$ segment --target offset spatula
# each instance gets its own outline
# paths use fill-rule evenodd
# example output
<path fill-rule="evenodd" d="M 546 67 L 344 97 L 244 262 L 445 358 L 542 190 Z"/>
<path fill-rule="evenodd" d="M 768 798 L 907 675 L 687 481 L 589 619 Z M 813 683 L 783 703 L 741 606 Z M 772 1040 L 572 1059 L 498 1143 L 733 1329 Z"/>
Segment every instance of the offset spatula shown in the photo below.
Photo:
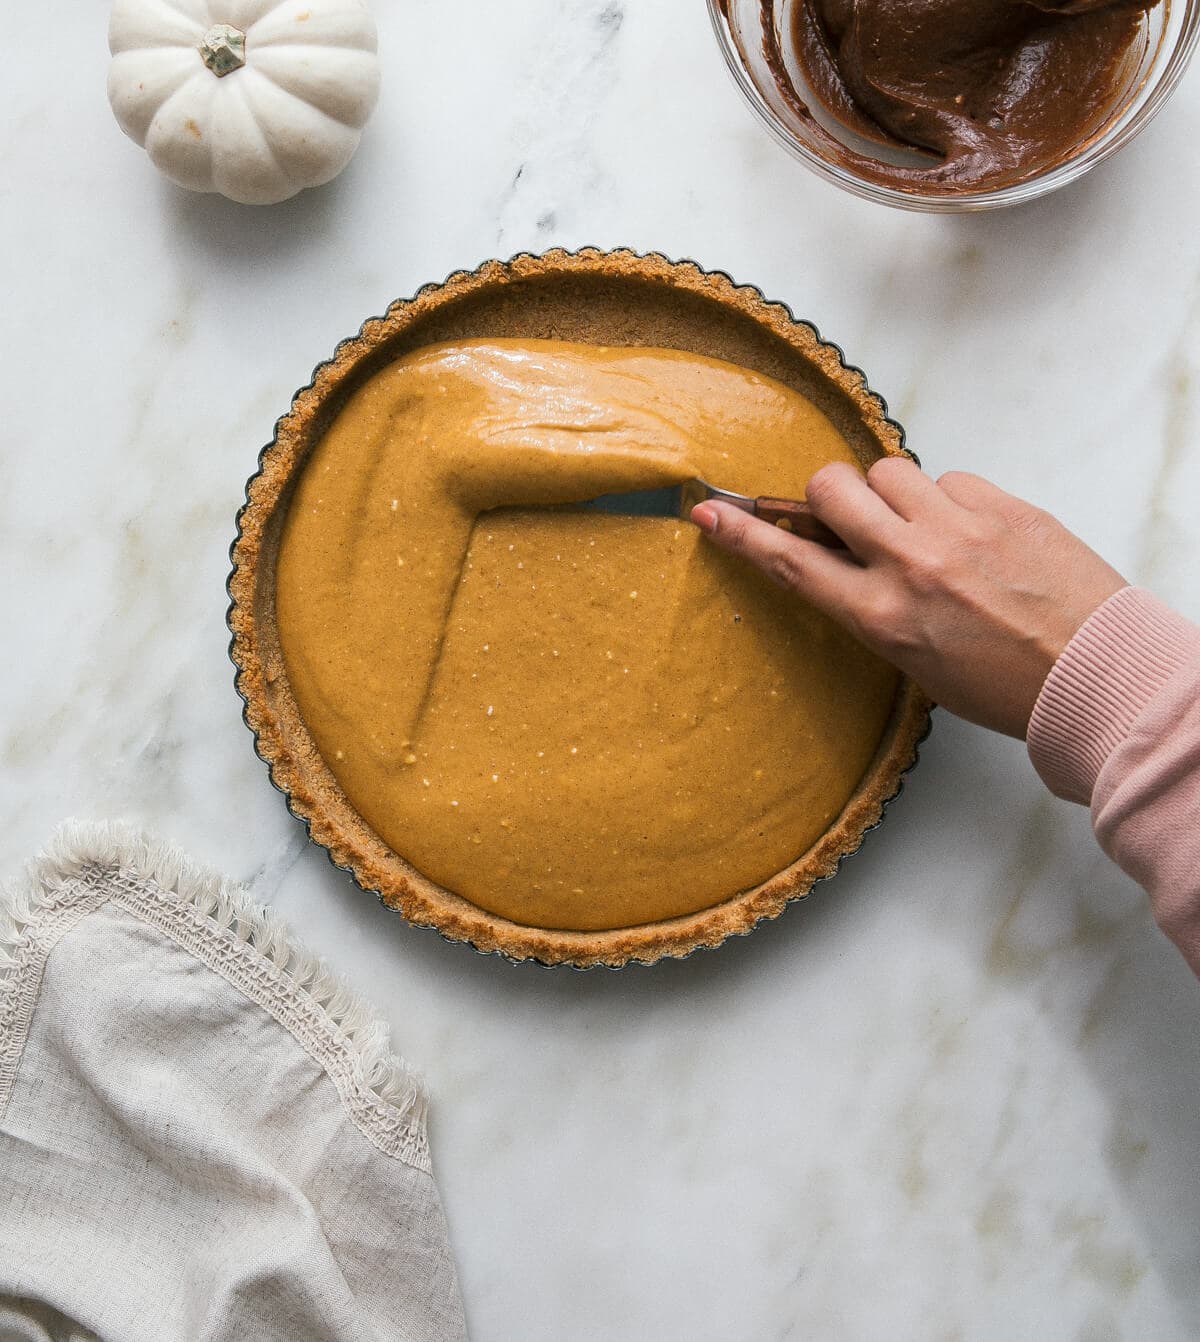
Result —
<path fill-rule="evenodd" d="M 837 535 L 813 516 L 805 502 L 768 496 L 750 497 L 717 488 L 699 479 L 692 479 L 670 487 L 604 495 L 576 506 L 623 515 L 677 517 L 687 520 L 696 505 L 709 500 L 722 501 L 802 537 L 831 548 L 845 549 L 845 545 Z"/>

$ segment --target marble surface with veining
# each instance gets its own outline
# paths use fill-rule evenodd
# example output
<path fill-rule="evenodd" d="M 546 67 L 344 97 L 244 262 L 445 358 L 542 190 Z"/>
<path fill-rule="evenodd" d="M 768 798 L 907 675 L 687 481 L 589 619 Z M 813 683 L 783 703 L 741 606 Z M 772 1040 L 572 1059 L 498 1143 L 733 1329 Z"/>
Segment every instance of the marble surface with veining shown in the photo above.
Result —
<path fill-rule="evenodd" d="M 1200 175 L 1200 69 L 1137 143 L 1074 186 L 1028 207 L 978 217 L 933 217 L 890 211 L 843 195 L 788 158 L 752 119 L 723 69 L 702 0 L 377 0 L 384 92 L 356 159 L 334 184 L 265 210 L 174 189 L 117 129 L 105 100 L 107 8 L 96 0 L 43 0 L 6 11 L 0 154 L 0 539 L 4 651 L 0 661 L 0 867 L 11 873 L 66 816 L 128 818 L 246 882 L 390 1018 L 398 1046 L 426 1073 L 433 1097 L 431 1140 L 474 1338 L 509 1339 L 1131 1340 L 1200 1338 L 1200 986 L 1150 920 L 1144 897 L 1093 845 L 1086 813 L 1044 793 L 1021 746 L 942 716 L 900 801 L 836 881 L 743 941 L 649 970 L 581 974 L 512 966 L 407 926 L 329 865 L 274 793 L 242 723 L 226 649 L 224 581 L 235 513 L 258 450 L 314 364 L 391 299 L 493 255 L 592 242 L 691 256 L 788 302 L 869 373 L 930 470 L 974 469 L 1051 509 L 1133 578 L 1200 619 Z"/>

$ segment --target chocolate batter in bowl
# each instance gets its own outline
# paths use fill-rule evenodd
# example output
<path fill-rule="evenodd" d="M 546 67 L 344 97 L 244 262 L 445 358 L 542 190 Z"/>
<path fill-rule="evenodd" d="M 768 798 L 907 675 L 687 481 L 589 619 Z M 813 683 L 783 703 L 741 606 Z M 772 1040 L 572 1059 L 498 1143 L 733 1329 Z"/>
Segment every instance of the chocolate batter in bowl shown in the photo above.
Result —
<path fill-rule="evenodd" d="M 710 11 L 726 61 L 752 107 L 783 143 L 818 172 L 859 195 L 905 208 L 950 211 L 987 208 L 1031 199 L 1073 179 L 1123 145 L 1149 121 L 1176 84 L 1200 36 L 1200 0 L 828 0 L 710 0 Z"/>

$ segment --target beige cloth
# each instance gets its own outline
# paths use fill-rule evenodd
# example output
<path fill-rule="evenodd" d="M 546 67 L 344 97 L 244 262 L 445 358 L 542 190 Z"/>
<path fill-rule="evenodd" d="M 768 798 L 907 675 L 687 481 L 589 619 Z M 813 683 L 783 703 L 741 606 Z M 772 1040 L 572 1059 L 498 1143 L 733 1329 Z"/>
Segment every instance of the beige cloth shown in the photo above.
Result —
<path fill-rule="evenodd" d="M 423 1091 L 407 1066 L 389 1051 L 386 1027 L 239 889 L 117 825 L 66 828 L 21 884 L 0 902 L 0 1341 L 101 1338 L 106 1342 L 304 1342 L 390 1339 L 436 1342 L 465 1337 L 463 1314 L 440 1201 L 430 1173 Z"/>

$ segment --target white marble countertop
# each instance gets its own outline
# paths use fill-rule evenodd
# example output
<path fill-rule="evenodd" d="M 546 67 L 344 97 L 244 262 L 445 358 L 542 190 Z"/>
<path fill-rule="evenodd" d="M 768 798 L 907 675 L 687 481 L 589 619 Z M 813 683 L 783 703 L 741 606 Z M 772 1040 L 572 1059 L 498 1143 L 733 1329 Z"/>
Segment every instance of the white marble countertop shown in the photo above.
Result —
<path fill-rule="evenodd" d="M 748 939 L 651 970 L 583 974 L 507 965 L 405 925 L 327 864 L 270 786 L 241 721 L 226 650 L 224 582 L 235 511 L 260 446 L 315 362 L 391 299 L 490 256 L 590 242 L 689 255 L 788 302 L 869 373 L 930 470 L 975 469 L 1056 512 L 1133 578 L 1200 617 L 1200 177 L 1200 69 L 1138 142 L 1074 187 L 1021 210 L 950 219 L 892 212 L 842 195 L 790 160 L 751 119 L 722 66 L 702 0 L 377 1 L 384 91 L 357 158 L 333 185 L 265 210 L 177 191 L 118 130 L 106 106 L 106 5 L 47 0 L 6 12 L 0 190 L 3 486 L 0 501 L 6 655 L 0 662 L 0 867 L 12 872 L 64 816 L 124 816 L 244 880 L 390 1017 L 399 1047 L 426 1073 L 434 1098 L 431 1136 L 474 1338 L 487 1339 L 1148 1339 L 1167 1342 L 1200 1336 L 1200 988 L 1150 920 L 1143 895 L 1094 848 L 1085 814 L 1044 794 L 1019 746 L 941 716 L 902 799 L 841 877 Z"/>

